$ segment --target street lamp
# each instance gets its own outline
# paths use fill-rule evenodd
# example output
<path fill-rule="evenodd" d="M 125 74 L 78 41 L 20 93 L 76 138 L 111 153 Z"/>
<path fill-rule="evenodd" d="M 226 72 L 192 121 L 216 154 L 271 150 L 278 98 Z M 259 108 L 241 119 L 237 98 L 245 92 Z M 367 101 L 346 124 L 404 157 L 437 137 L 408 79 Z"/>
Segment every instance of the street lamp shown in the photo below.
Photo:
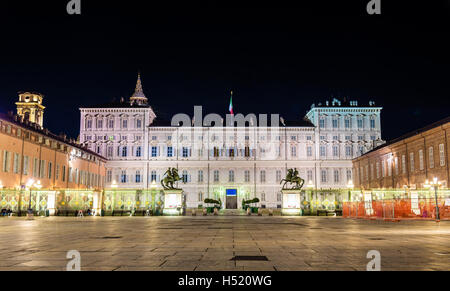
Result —
<path fill-rule="evenodd" d="M 150 186 L 151 190 L 152 198 L 152 212 L 154 216 L 155 214 L 155 201 L 156 191 L 157 185 L 155 180 L 152 180 L 152 182 Z"/>
<path fill-rule="evenodd" d="M 428 189 L 434 188 L 435 192 L 435 196 L 436 212 L 436 222 L 439 222 L 440 220 L 439 208 L 438 203 L 438 197 L 437 193 L 438 189 L 441 185 L 441 182 L 437 180 L 437 177 L 434 177 L 432 182 L 430 183 L 427 179 L 424 185 L 425 188 L 430 188 Z"/>

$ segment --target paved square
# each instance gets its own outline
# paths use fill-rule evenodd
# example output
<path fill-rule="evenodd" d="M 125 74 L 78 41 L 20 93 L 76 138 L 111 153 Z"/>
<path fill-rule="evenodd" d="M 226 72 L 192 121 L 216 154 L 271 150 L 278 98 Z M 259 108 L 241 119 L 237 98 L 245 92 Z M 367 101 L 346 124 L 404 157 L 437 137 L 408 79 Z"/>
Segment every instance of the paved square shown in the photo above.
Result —
<path fill-rule="evenodd" d="M 369 250 L 378 250 L 381 254 L 381 270 L 450 270 L 450 222 L 416 221 L 386 222 L 346 219 L 335 217 L 289 217 L 202 216 L 198 217 L 96 217 L 74 218 L 59 217 L 37 218 L 31 222 L 19 217 L 0 219 L 0 270 L 65 270 L 67 262 L 66 255 L 68 250 L 78 250 L 81 254 L 81 270 L 184 270 L 188 271 L 235 270 L 365 270 L 369 260 L 365 257 Z M 257 260 L 253 257 L 248 260 L 232 260 L 236 256 L 266 256 L 268 260 Z"/>

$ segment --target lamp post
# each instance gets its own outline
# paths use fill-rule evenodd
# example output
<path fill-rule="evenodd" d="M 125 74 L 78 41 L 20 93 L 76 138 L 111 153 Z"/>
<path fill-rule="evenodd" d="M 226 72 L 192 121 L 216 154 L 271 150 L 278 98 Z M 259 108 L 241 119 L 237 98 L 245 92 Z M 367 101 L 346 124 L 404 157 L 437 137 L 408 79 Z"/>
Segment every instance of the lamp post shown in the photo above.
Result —
<path fill-rule="evenodd" d="M 151 190 L 152 198 L 152 212 L 154 216 L 155 214 L 155 197 L 157 185 L 155 180 L 153 180 L 150 186 Z"/>
<path fill-rule="evenodd" d="M 308 184 L 306 186 L 307 189 L 310 189 L 311 193 L 311 200 L 312 200 L 313 200 L 313 194 L 314 184 L 312 180 L 309 180 Z M 315 203 L 315 199 L 314 198 L 314 203 L 311 201 L 311 204 L 310 215 L 312 215 L 313 208 Z"/>
<path fill-rule="evenodd" d="M 435 198 L 436 216 L 436 222 L 439 222 L 440 220 L 439 207 L 438 202 L 438 198 L 437 191 L 441 184 L 441 182 L 437 180 L 437 177 L 434 177 L 432 182 L 430 183 L 427 179 L 424 185 L 425 188 L 430 188 L 428 189 L 434 188 L 435 192 Z"/>
<path fill-rule="evenodd" d="M 351 217 L 351 191 L 354 187 L 354 185 L 352 181 L 353 180 L 349 180 L 347 184 L 348 194 L 349 211 L 349 217 Z"/>

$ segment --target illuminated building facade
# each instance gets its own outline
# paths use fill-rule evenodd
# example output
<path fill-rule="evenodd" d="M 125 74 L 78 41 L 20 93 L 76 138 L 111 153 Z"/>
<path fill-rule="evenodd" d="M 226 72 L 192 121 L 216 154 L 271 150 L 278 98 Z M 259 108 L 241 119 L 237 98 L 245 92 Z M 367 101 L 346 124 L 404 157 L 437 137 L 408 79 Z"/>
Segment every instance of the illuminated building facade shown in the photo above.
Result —
<path fill-rule="evenodd" d="M 355 187 L 361 189 L 401 189 L 405 188 L 414 189 L 423 189 L 426 179 L 430 181 L 436 177 L 442 184 L 442 188 L 448 188 L 450 175 L 449 164 L 448 149 L 450 145 L 450 117 L 449 117 L 413 132 L 404 135 L 370 151 L 363 155 L 354 159 L 353 164 L 355 175 Z"/>
<path fill-rule="evenodd" d="M 50 204 L 53 213 L 56 208 L 64 208 L 71 204 L 75 207 L 85 203 L 91 208 L 101 209 L 101 192 L 104 186 L 106 159 L 99 155 L 83 147 L 79 144 L 63 135 L 58 136 L 43 128 L 43 116 L 42 95 L 35 93 L 21 93 L 17 105 L 19 115 L 7 114 L 0 114 L 0 204 L 1 208 L 14 210 L 14 211 L 27 209 L 29 205 L 29 197 L 32 197 L 32 208 L 38 211 L 47 209 Z M 86 195 L 85 199 L 80 197 Z"/>
<path fill-rule="evenodd" d="M 259 206 L 269 208 L 280 208 L 282 199 L 280 181 L 285 177 L 287 168 L 297 168 L 301 177 L 306 181 L 305 188 L 320 190 L 345 188 L 347 184 L 352 178 L 352 159 L 381 143 L 380 113 L 382 108 L 377 106 L 372 102 L 367 106 L 358 106 L 357 101 L 341 102 L 336 99 L 323 104 L 313 105 L 304 119 L 293 121 L 277 120 L 277 126 L 253 126 L 246 122 L 245 126 L 228 128 L 213 126 L 204 119 L 195 121 L 193 117 L 188 124 L 172 126 L 171 121 L 162 120 L 157 117 L 143 92 L 141 81 L 139 76 L 135 91 L 129 100 L 80 108 L 81 117 L 80 130 L 80 142 L 93 151 L 107 158 L 106 188 L 147 190 L 154 180 L 158 185 L 168 167 L 176 167 L 186 183 L 180 185 L 186 195 L 186 206 L 191 209 L 202 205 L 205 198 L 221 199 L 224 208 L 241 208 L 242 199 L 258 197 L 260 201 Z M 325 191 L 322 199 L 327 199 Z"/>

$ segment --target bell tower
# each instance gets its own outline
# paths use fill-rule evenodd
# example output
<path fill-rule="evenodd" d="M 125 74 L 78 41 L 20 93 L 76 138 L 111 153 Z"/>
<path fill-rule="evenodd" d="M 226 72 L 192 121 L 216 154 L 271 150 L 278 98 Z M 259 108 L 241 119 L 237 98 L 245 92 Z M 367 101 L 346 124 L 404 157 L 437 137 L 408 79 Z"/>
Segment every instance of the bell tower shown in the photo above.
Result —
<path fill-rule="evenodd" d="M 43 95 L 39 93 L 25 92 L 19 92 L 19 100 L 16 104 L 17 108 L 17 115 L 22 117 L 24 121 L 27 121 L 38 124 L 43 129 L 43 117 L 45 108 L 42 104 L 43 99 Z"/>

